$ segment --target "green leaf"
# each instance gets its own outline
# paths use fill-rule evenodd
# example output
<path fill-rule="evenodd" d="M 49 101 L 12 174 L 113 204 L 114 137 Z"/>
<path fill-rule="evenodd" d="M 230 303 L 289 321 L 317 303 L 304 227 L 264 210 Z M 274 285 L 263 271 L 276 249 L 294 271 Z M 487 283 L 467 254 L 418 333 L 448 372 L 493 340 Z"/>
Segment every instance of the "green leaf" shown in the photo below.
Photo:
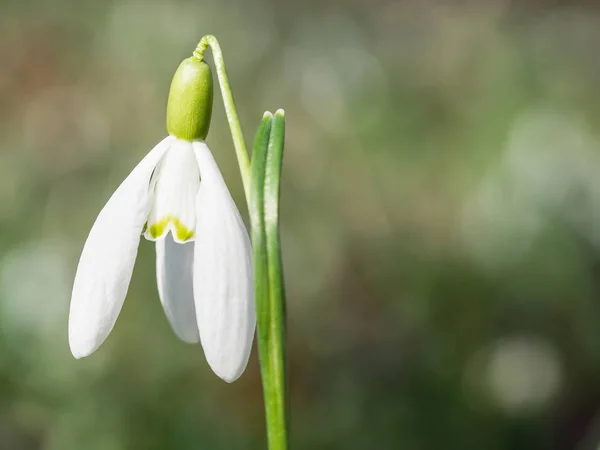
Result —
<path fill-rule="evenodd" d="M 284 143 L 284 113 L 280 109 L 273 117 L 270 112 L 265 114 L 256 134 L 251 163 L 250 204 L 257 317 L 257 336 L 265 405 L 269 450 L 286 450 L 288 446 L 288 419 L 285 341 L 285 299 L 279 230 L 279 196 L 282 158 Z"/>

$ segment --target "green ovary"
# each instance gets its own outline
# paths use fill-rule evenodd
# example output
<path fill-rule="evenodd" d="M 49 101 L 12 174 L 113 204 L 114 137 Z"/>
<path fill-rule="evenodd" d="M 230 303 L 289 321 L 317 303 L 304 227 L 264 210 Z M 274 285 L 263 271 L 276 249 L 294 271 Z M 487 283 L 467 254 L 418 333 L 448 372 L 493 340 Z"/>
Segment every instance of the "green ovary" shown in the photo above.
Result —
<path fill-rule="evenodd" d="M 194 232 L 186 227 L 178 218 L 171 216 L 167 216 L 155 223 L 148 226 L 148 232 L 153 239 L 157 239 L 164 234 L 169 224 L 173 224 L 171 230 L 175 229 L 174 233 L 176 238 L 180 241 L 184 242 L 189 240 L 194 237 Z"/>

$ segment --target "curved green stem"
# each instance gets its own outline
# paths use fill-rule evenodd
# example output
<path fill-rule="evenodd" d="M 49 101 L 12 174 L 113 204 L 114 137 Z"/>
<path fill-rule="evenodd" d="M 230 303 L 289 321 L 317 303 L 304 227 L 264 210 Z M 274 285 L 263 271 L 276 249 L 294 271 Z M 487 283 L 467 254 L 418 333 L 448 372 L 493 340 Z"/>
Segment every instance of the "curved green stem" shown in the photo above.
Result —
<path fill-rule="evenodd" d="M 224 104 L 226 114 L 232 136 L 240 170 L 247 203 L 249 204 L 250 200 L 250 161 L 240 124 L 233 96 L 229 82 L 222 51 L 216 37 L 210 35 L 206 35 L 201 39 L 193 53 L 194 57 L 203 61 L 205 51 L 209 47 L 211 48 Z"/>

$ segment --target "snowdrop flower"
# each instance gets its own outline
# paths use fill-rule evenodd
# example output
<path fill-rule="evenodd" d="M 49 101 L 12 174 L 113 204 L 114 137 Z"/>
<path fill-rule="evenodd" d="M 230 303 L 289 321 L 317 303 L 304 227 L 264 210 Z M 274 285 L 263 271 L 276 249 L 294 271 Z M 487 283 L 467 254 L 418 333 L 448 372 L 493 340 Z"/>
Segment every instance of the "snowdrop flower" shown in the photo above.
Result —
<path fill-rule="evenodd" d="M 228 383 L 237 379 L 245 369 L 250 351 L 256 322 L 254 304 L 250 241 L 244 224 L 214 159 L 204 140 L 208 132 L 212 107 L 212 80 L 209 66 L 197 58 L 192 57 L 183 61 L 174 75 L 167 108 L 167 129 L 170 134 L 148 153 L 117 189 L 99 214 L 83 248 L 73 287 L 69 319 L 69 342 L 72 353 L 77 358 L 88 356 L 102 344 L 112 329 L 123 304 L 131 278 L 141 236 L 155 242 L 157 282 L 159 297 L 171 326 L 179 338 L 188 343 L 201 342 L 208 362 L 215 373 Z"/>

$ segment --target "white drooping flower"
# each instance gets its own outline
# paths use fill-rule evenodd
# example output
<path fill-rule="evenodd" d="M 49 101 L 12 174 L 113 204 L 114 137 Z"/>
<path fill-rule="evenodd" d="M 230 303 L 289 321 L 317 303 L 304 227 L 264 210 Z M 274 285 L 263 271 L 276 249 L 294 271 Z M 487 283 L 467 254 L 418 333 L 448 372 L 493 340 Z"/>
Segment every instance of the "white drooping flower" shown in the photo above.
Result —
<path fill-rule="evenodd" d="M 169 136 L 157 145 L 135 168 L 114 193 L 99 215 L 84 246 L 74 282 L 69 319 L 69 341 L 72 353 L 77 358 L 88 356 L 100 346 L 112 329 L 123 304 L 131 277 L 141 235 L 156 242 L 156 261 L 158 293 L 166 314 L 177 336 L 188 343 L 201 342 L 208 362 L 215 373 L 229 383 L 238 378 L 246 367 L 255 329 L 251 253 L 251 246 L 245 226 L 213 157 L 205 142 L 199 140 L 190 142 Z"/>

